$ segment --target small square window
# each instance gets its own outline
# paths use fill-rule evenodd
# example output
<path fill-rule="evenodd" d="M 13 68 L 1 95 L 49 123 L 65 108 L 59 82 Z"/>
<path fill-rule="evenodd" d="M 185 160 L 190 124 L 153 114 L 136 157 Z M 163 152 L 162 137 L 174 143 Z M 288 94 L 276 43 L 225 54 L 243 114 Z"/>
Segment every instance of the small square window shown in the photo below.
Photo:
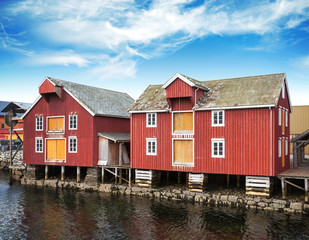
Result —
<path fill-rule="evenodd" d="M 212 157 L 215 158 L 224 158 L 225 156 L 225 139 L 212 139 Z"/>
<path fill-rule="evenodd" d="M 77 153 L 77 137 L 69 137 L 69 148 L 68 152 L 71 153 Z"/>
<path fill-rule="evenodd" d="M 212 126 L 224 126 L 224 111 L 222 110 L 218 111 L 212 111 Z"/>
<path fill-rule="evenodd" d="M 5 129 L 5 124 L 3 123 L 1 123 L 1 129 Z"/>
<path fill-rule="evenodd" d="M 35 143 L 35 152 L 40 153 L 44 152 L 43 151 L 43 138 L 35 138 L 36 142 Z"/>
<path fill-rule="evenodd" d="M 156 127 L 156 122 L 157 114 L 155 113 L 147 113 L 146 116 L 146 122 L 147 122 L 146 126 L 149 127 Z"/>
<path fill-rule="evenodd" d="M 36 131 L 43 131 L 43 116 L 36 116 Z"/>
<path fill-rule="evenodd" d="M 74 115 L 70 115 L 69 118 L 69 130 L 76 130 L 77 128 L 77 116 L 76 114 Z"/>
<path fill-rule="evenodd" d="M 157 155 L 157 139 L 146 139 L 146 155 Z"/>

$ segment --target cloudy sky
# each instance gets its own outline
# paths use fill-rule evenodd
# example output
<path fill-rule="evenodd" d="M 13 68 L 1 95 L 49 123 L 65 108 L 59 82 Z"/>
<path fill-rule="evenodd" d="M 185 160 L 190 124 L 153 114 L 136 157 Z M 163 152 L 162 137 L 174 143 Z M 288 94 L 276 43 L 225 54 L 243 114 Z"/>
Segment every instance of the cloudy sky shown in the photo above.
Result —
<path fill-rule="evenodd" d="M 217 79 L 286 72 L 293 106 L 309 104 L 309 0 L 247 1 L 207 0 L 203 1 L 177 0 L 142 0 L 138 1 L 128 0 L 94 0 L 90 1 L 74 0 L 0 0 L 0 75 L 1 91 L 0 100 L 10 100 L 30 102 L 34 101 L 38 95 L 38 86 L 46 76 L 114 90 L 128 92 L 133 98 L 137 98 L 149 84 L 164 84 L 176 71 L 202 81 Z"/>

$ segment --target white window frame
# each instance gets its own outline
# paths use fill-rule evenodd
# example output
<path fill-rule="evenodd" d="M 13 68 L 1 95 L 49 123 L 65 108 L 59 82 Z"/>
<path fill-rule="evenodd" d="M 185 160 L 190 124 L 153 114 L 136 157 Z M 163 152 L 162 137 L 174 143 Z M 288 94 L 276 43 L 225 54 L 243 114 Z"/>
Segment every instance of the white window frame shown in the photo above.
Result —
<path fill-rule="evenodd" d="M 69 130 L 77 130 L 78 118 L 77 114 L 70 114 L 68 120 L 68 122 Z M 75 127 L 71 127 L 71 118 L 74 117 L 75 117 L 76 121 L 76 127 L 74 128 Z"/>
<path fill-rule="evenodd" d="M 194 138 L 173 138 L 172 141 L 172 166 L 181 166 L 190 167 L 194 167 L 194 163 L 195 157 L 194 159 L 195 154 L 194 147 Z M 193 141 L 193 159 L 192 163 L 184 163 L 174 162 L 174 141 L 178 141 L 179 140 L 189 140 Z"/>
<path fill-rule="evenodd" d="M 212 138 L 211 141 L 211 154 L 212 158 L 225 158 L 225 138 Z M 214 144 L 216 143 L 223 143 L 223 155 L 218 155 L 214 155 Z M 218 150 L 218 154 L 219 154 L 219 148 Z"/>
<path fill-rule="evenodd" d="M 288 127 L 288 110 L 286 110 L 285 115 L 285 126 Z"/>
<path fill-rule="evenodd" d="M 43 153 L 43 146 L 44 148 L 43 143 L 43 138 L 41 137 L 36 137 L 35 140 L 35 152 L 38 153 Z M 41 150 L 38 150 L 38 141 L 41 141 L 41 146 L 42 144 Z"/>
<path fill-rule="evenodd" d="M 213 120 L 211 120 L 213 128 L 214 127 L 221 126 L 225 126 L 225 111 L 223 110 L 212 110 L 211 119 Z M 219 114 L 221 111 L 222 113 L 222 123 L 219 123 Z M 218 123 L 215 123 L 214 118 L 215 118 L 215 114 L 217 114 L 217 121 Z"/>
<path fill-rule="evenodd" d="M 285 140 L 285 155 L 288 155 L 288 145 L 289 141 L 287 137 Z"/>
<path fill-rule="evenodd" d="M 282 124 L 282 115 L 281 117 L 282 113 L 282 110 L 280 106 L 278 109 L 278 123 L 280 127 Z"/>
<path fill-rule="evenodd" d="M 157 127 L 157 113 L 146 113 L 146 127 Z M 150 115 L 151 122 L 149 125 L 148 119 Z M 153 114 L 155 116 L 154 123 L 153 120 Z"/>
<path fill-rule="evenodd" d="M 77 138 L 76 136 L 69 136 L 68 139 L 68 152 L 71 153 L 77 153 L 77 147 L 78 143 Z M 72 140 L 76 140 L 76 148 L 75 152 L 74 149 L 72 152 L 71 147 L 71 142 Z"/>
<path fill-rule="evenodd" d="M 157 138 L 146 138 L 146 155 L 150 155 L 155 156 L 157 155 Z M 155 152 L 152 152 L 152 147 L 153 147 L 151 144 L 151 152 L 148 151 L 148 144 L 149 142 L 154 143 L 155 143 Z"/>
<path fill-rule="evenodd" d="M 64 134 L 65 133 L 65 116 L 63 115 L 59 116 L 47 116 L 46 125 L 46 131 L 48 134 L 55 133 L 60 133 Z M 48 129 L 48 119 L 50 118 L 62 118 L 64 119 L 63 121 L 64 125 L 62 131 L 48 131 L 49 127 Z"/>
<path fill-rule="evenodd" d="M 285 84 L 283 81 L 282 90 L 282 98 L 285 99 Z"/>
<path fill-rule="evenodd" d="M 281 157 L 282 155 L 282 148 L 281 143 L 282 145 L 281 140 L 280 138 L 278 141 L 278 157 Z"/>
<path fill-rule="evenodd" d="M 36 128 L 35 126 L 36 131 L 43 131 L 44 121 L 44 119 L 42 115 L 37 115 L 35 118 L 35 124 Z M 39 128 L 38 120 L 40 119 L 41 121 L 41 125 L 40 123 L 41 128 Z"/>

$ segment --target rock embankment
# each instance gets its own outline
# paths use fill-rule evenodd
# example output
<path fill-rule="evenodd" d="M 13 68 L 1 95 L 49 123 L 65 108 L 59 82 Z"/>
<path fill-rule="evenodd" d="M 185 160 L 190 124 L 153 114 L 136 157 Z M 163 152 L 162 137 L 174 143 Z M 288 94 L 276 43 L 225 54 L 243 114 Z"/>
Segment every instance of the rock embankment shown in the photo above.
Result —
<path fill-rule="evenodd" d="M 46 180 L 31 180 L 23 178 L 22 180 L 22 184 L 64 188 L 89 191 L 93 191 L 106 192 L 116 194 L 133 195 L 151 198 L 157 198 L 178 201 L 194 202 L 211 206 L 226 206 L 238 208 L 243 208 L 263 210 L 280 211 L 291 213 L 302 213 L 309 214 L 309 204 L 302 202 L 295 202 L 291 200 L 270 199 L 261 197 L 240 196 L 231 194 L 225 195 L 218 193 L 197 193 L 186 190 L 166 188 L 145 188 L 133 186 L 131 187 L 125 185 L 105 184 L 100 184 L 96 186 L 86 184 L 67 181 L 61 181 L 56 179 Z"/>

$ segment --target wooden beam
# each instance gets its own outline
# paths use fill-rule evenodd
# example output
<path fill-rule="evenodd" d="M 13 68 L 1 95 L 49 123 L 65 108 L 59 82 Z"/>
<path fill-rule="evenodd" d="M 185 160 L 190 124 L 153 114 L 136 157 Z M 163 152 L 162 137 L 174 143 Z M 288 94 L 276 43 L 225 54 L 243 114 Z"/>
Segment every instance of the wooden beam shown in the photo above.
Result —
<path fill-rule="evenodd" d="M 240 175 L 237 175 L 237 188 L 241 187 L 240 186 Z"/>
<path fill-rule="evenodd" d="M 303 188 L 297 185 L 286 180 L 285 181 L 285 182 L 301 190 L 305 191 L 305 188 Z"/>
<path fill-rule="evenodd" d="M 80 172 L 80 168 L 81 167 L 77 166 L 77 182 L 78 184 L 81 180 Z"/>
<path fill-rule="evenodd" d="M 306 179 L 308 178 L 304 179 L 305 185 L 305 202 L 308 202 L 309 198 L 308 200 L 308 179 Z"/>
<path fill-rule="evenodd" d="M 65 179 L 65 166 L 61 166 L 61 181 L 64 181 Z"/>
<path fill-rule="evenodd" d="M 131 178 L 131 167 L 129 170 L 129 185 L 131 188 L 132 183 Z"/>
<path fill-rule="evenodd" d="M 104 183 L 104 179 L 105 171 L 104 167 L 102 167 L 101 178 L 103 185 Z"/>
<path fill-rule="evenodd" d="M 48 165 L 45 165 L 45 180 L 49 179 L 48 178 Z"/>
<path fill-rule="evenodd" d="M 115 168 L 115 184 L 117 184 L 117 180 L 118 172 L 118 168 Z"/>
<path fill-rule="evenodd" d="M 282 192 L 282 198 L 285 199 L 286 199 L 286 187 L 285 178 L 281 178 L 281 182 Z"/>

